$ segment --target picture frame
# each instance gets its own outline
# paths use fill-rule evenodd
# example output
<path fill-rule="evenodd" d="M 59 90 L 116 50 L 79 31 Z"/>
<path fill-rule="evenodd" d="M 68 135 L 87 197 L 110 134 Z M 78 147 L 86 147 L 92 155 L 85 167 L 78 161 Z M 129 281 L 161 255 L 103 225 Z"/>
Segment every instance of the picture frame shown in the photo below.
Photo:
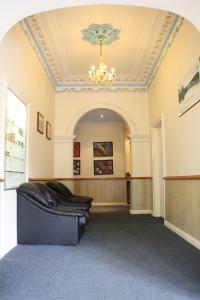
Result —
<path fill-rule="evenodd" d="M 199 61 L 191 67 L 191 68 L 187 73 L 179 85 L 178 90 L 179 111 L 179 117 L 181 116 L 200 101 L 200 58 Z"/>
<path fill-rule="evenodd" d="M 109 157 L 107 156 L 112 157 L 113 155 L 113 142 L 93 142 L 93 156 L 96 157 Z"/>
<path fill-rule="evenodd" d="M 42 134 L 44 133 L 44 116 L 39 112 L 37 112 L 37 131 Z"/>
<path fill-rule="evenodd" d="M 46 138 L 49 140 L 51 140 L 52 133 L 52 129 L 51 122 L 50 124 L 47 120 L 46 123 Z"/>
<path fill-rule="evenodd" d="M 73 161 L 73 175 L 80 175 L 81 161 L 76 159 L 74 160 Z"/>
<path fill-rule="evenodd" d="M 80 142 L 74 142 L 73 147 L 73 157 L 80 157 Z"/>
<path fill-rule="evenodd" d="M 94 175 L 111 175 L 115 174 L 113 172 L 113 160 L 94 160 Z"/>

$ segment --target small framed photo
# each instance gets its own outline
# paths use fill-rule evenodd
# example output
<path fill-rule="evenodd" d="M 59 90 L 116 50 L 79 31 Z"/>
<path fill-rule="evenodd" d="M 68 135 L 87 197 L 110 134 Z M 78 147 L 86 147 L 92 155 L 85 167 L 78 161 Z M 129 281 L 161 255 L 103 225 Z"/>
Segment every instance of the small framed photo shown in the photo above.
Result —
<path fill-rule="evenodd" d="M 80 142 L 74 142 L 73 152 L 73 156 L 76 157 L 80 157 Z"/>
<path fill-rule="evenodd" d="M 51 140 L 51 134 L 52 136 L 51 130 L 52 132 L 51 127 L 52 127 L 50 123 L 47 121 L 46 122 L 46 138 L 49 140 Z"/>
<path fill-rule="evenodd" d="M 73 163 L 73 174 L 76 175 L 80 175 L 80 160 L 74 160 Z"/>
<path fill-rule="evenodd" d="M 42 135 L 44 132 L 44 119 L 43 115 L 39 112 L 37 112 L 37 131 L 41 133 Z"/>

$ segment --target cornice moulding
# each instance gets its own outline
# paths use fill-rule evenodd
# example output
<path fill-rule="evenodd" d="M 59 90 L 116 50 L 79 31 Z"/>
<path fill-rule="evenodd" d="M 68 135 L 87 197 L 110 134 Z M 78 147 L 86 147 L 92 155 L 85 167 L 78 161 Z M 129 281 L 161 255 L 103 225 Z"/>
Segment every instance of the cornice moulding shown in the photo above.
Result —
<path fill-rule="evenodd" d="M 147 134 L 129 134 L 129 139 L 130 137 L 131 142 L 149 142 L 150 140 L 150 136 Z"/>
<path fill-rule="evenodd" d="M 61 58 L 63 55 L 58 55 L 57 60 L 51 52 L 51 48 L 49 45 L 51 39 L 45 38 L 45 35 L 42 30 L 45 24 L 37 15 L 29 17 L 21 21 L 21 26 L 24 32 L 36 54 L 50 81 L 55 91 L 59 93 L 67 92 L 71 93 L 86 92 L 99 92 L 103 93 L 108 92 L 119 93 L 123 93 L 127 92 L 132 93 L 146 93 L 151 85 L 164 58 L 168 50 L 172 44 L 183 22 L 183 18 L 168 12 L 159 31 L 159 35 L 155 41 L 155 45 L 151 54 L 146 55 L 147 59 L 145 61 L 144 65 L 139 67 L 145 68 L 144 69 L 143 75 L 137 78 L 132 73 L 128 74 L 118 74 L 114 85 L 109 87 L 102 88 L 98 86 L 90 84 L 88 78 L 87 74 L 78 74 L 74 75 L 70 74 L 66 76 L 61 74 L 65 74 L 60 70 L 62 69 Z M 47 13 L 45 16 L 49 30 L 52 26 L 50 20 L 56 24 L 56 20 L 54 20 L 54 16 L 49 18 Z M 66 68 L 70 70 L 69 66 Z"/>
<path fill-rule="evenodd" d="M 56 143 L 69 143 L 73 142 L 76 137 L 76 135 L 63 135 L 59 136 L 55 136 L 54 141 Z"/>

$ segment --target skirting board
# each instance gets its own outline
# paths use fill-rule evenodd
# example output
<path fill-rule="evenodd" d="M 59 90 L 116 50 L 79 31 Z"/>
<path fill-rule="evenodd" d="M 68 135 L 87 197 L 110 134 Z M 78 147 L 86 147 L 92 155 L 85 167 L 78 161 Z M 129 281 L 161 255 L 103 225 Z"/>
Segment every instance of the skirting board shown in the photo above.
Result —
<path fill-rule="evenodd" d="M 98 203 L 98 202 L 95 203 L 96 202 L 92 203 L 92 206 L 126 206 L 129 205 L 125 202 L 102 202 Z"/>
<path fill-rule="evenodd" d="M 151 210 L 137 210 L 131 209 L 129 210 L 130 214 L 151 214 Z"/>
<path fill-rule="evenodd" d="M 200 251 L 200 241 L 196 239 L 187 233 L 183 231 L 169 222 L 168 221 L 164 221 L 164 225 L 171 230 L 184 239 L 195 247 L 199 249 Z"/>

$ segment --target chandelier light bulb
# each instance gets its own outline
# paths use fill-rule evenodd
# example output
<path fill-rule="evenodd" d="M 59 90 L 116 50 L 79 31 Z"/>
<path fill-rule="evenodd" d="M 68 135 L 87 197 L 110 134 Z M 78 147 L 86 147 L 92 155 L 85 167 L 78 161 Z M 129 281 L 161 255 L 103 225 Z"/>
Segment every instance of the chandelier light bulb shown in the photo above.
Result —
<path fill-rule="evenodd" d="M 91 68 L 92 71 L 95 71 L 95 67 L 96 69 L 95 65 L 92 65 Z"/>

